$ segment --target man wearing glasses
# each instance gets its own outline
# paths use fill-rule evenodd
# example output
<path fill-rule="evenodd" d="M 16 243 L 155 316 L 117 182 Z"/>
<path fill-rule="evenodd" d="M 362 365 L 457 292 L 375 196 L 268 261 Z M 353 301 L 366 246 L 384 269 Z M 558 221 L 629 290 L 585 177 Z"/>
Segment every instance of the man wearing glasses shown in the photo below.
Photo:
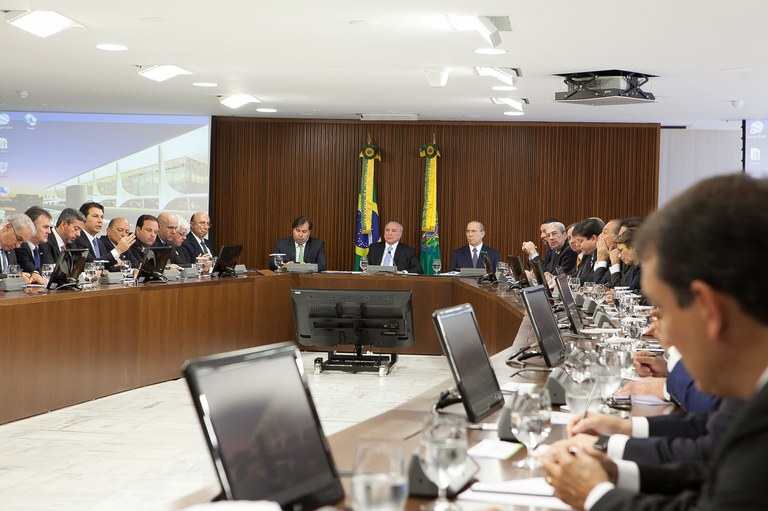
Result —
<path fill-rule="evenodd" d="M 190 218 L 190 225 L 191 233 L 187 235 L 179 250 L 180 254 L 188 261 L 194 264 L 196 258 L 200 255 L 209 255 L 212 257 L 216 256 L 212 243 L 205 237 L 208 235 L 211 224 L 209 216 L 203 212 L 197 212 Z"/>
<path fill-rule="evenodd" d="M 449 269 L 452 271 L 462 268 L 484 268 L 483 254 L 487 255 L 489 259 L 493 269 L 495 269 L 499 260 L 499 251 L 483 244 L 483 239 L 485 235 L 485 229 L 482 223 L 476 221 L 472 221 L 467 224 L 465 232 L 468 244 L 454 251 L 451 256 Z"/>
<path fill-rule="evenodd" d="M 17 265 L 17 261 L 15 253 L 15 249 L 21 247 L 22 244 L 30 240 L 36 231 L 32 220 L 24 214 L 12 214 L 5 218 L 0 225 L 0 260 L 0 272 L 8 274 L 11 265 Z"/>

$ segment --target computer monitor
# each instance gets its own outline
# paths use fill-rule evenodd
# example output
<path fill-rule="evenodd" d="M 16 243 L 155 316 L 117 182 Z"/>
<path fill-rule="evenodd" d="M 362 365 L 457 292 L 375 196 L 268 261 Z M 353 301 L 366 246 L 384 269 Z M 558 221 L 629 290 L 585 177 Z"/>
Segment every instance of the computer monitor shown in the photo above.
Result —
<path fill-rule="evenodd" d="M 529 287 L 529 282 L 525 273 L 521 260 L 519 256 L 510 254 L 507 257 L 509 264 L 515 279 L 518 284 L 523 287 Z"/>
<path fill-rule="evenodd" d="M 541 354 L 548 367 L 553 367 L 562 362 L 565 352 L 565 346 L 554 315 L 550 306 L 549 300 L 544 291 L 544 286 L 538 285 L 523 289 L 523 299 L 528 316 L 536 336 Z"/>
<path fill-rule="evenodd" d="M 383 356 L 374 356 L 375 360 L 362 355 L 362 347 L 368 345 L 380 348 L 400 348 L 410 346 L 414 340 L 412 302 L 411 291 L 346 290 L 320 289 L 291 289 L 297 341 L 305 346 L 321 346 L 332 348 L 341 345 L 354 346 L 355 353 L 351 356 L 330 352 L 328 362 L 323 363 L 322 369 L 338 369 L 352 372 L 363 371 L 380 371 L 384 367 L 387 374 L 398 358 L 394 353 L 389 355 L 390 361 L 386 362 Z"/>
<path fill-rule="evenodd" d="M 185 362 L 182 369 L 196 409 L 222 489 L 223 498 L 229 500 L 262 500 L 275 501 L 286 511 L 298 509 L 311 510 L 341 501 L 345 496 L 307 384 L 299 351 L 293 343 L 281 343 L 210 356 Z"/>
<path fill-rule="evenodd" d="M 472 306 L 468 303 L 454 307 L 435 311 L 432 315 L 436 331 L 444 353 L 449 363 L 462 402 L 468 418 L 472 422 L 477 422 L 503 406 L 504 399 L 487 353 Z"/>
<path fill-rule="evenodd" d="M 571 329 L 574 334 L 579 333 L 584 327 L 584 325 L 575 302 L 573 295 L 568 283 L 568 276 L 563 274 L 556 277 L 556 283 L 567 317 L 568 317 Z"/>
<path fill-rule="evenodd" d="M 154 281 L 167 282 L 167 278 L 163 274 L 165 267 L 171 256 L 172 247 L 166 246 L 151 246 L 146 250 L 144 258 L 140 264 L 136 278 L 137 283 L 151 282 Z"/>
<path fill-rule="evenodd" d="M 543 286 L 545 294 L 552 301 L 552 293 L 547 282 L 543 268 L 542 264 L 541 259 L 537 259 L 537 260 L 529 262 L 532 271 L 538 283 Z"/>
<path fill-rule="evenodd" d="M 61 251 L 53 271 L 46 287 L 48 290 L 63 289 L 81 289 L 78 283 L 78 278 L 83 271 L 86 263 L 88 249 L 66 249 Z"/>
<path fill-rule="evenodd" d="M 217 275 L 220 277 L 235 276 L 235 267 L 238 257 L 242 250 L 242 245 L 225 245 L 221 247 L 216 263 L 213 268 L 212 273 Z"/>

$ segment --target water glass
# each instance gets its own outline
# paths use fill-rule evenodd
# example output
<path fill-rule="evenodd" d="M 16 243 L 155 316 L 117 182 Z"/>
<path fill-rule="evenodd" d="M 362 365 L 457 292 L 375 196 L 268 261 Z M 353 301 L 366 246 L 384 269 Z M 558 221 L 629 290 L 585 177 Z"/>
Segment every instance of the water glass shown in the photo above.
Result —
<path fill-rule="evenodd" d="M 566 404 L 571 412 L 576 415 L 581 415 L 587 406 L 588 411 L 596 412 L 599 408 L 599 403 L 595 396 L 596 391 L 592 393 L 592 389 L 596 382 L 591 379 L 580 382 L 576 382 L 572 380 L 567 383 L 565 390 L 565 398 Z M 590 394 L 593 396 L 590 402 Z"/>
<path fill-rule="evenodd" d="M 574 340 L 566 342 L 566 351 L 564 359 L 564 369 L 574 382 L 580 383 L 590 379 L 592 366 L 596 363 L 596 355 L 594 351 L 592 342 L 588 340 Z"/>
<path fill-rule="evenodd" d="M 438 487 L 438 496 L 437 500 L 421 507 L 422 511 L 457 511 L 461 508 L 447 499 L 447 490 L 451 483 L 463 475 L 466 460 L 467 440 L 465 425 L 461 421 L 444 418 L 435 418 L 423 433 L 419 446 L 419 462 L 424 473 Z"/>
<path fill-rule="evenodd" d="M 356 450 L 351 483 L 351 489 L 352 503 L 354 511 L 400 511 L 404 509 L 408 494 L 408 481 L 404 456 L 402 448 L 393 444 L 382 443 L 364 443 L 359 445 Z"/>
<path fill-rule="evenodd" d="M 283 271 L 282 264 L 283 266 L 283 254 L 273 254 L 273 261 L 274 265 L 276 268 L 275 272 L 278 273 L 282 273 Z"/>
<path fill-rule="evenodd" d="M 20 278 L 21 276 L 21 266 L 17 264 L 12 264 L 8 266 L 8 277 L 11 278 Z"/>
<path fill-rule="evenodd" d="M 592 292 L 593 300 L 600 306 L 605 302 L 606 298 L 606 290 L 604 284 L 597 284 L 593 286 Z"/>
<path fill-rule="evenodd" d="M 205 256 L 200 255 L 195 258 L 195 266 L 197 271 L 200 278 L 205 272 L 207 262 Z M 275 256 L 275 263 L 277 266 L 277 272 L 281 271 L 280 266 L 282 263 L 282 255 Z M 279 265 L 278 262 L 278 256 L 279 258 Z"/>
<path fill-rule="evenodd" d="M 434 274 L 436 275 L 441 273 L 441 267 L 442 269 L 441 260 L 439 259 L 433 259 L 432 264 L 432 269 Z"/>
<path fill-rule="evenodd" d="M 518 463 L 518 467 L 533 470 L 541 467 L 541 462 L 532 455 L 533 451 L 543 440 L 547 438 L 551 430 L 551 403 L 548 391 L 541 387 L 536 387 L 531 392 L 513 394 L 509 403 L 511 429 L 517 440 L 527 447 L 527 457 Z"/>
<path fill-rule="evenodd" d="M 42 277 L 48 281 L 51 277 L 54 270 L 55 266 L 54 264 L 46 263 L 48 264 L 43 264 L 41 268 L 41 273 Z"/>
<path fill-rule="evenodd" d="M 598 386 L 599 394 L 603 404 L 598 411 L 604 413 L 612 413 L 612 409 L 606 404 L 620 386 L 621 382 L 621 360 L 617 352 L 604 349 L 598 358 L 598 363 L 592 369 L 593 375 Z"/>
<path fill-rule="evenodd" d="M 361 257 L 359 263 L 360 269 L 363 273 L 367 273 L 368 265 L 368 261 L 367 257 Z"/>
<path fill-rule="evenodd" d="M 578 277 L 568 277 L 568 283 L 571 290 L 574 293 L 578 292 L 579 289 L 581 285 L 580 280 Z"/>
<path fill-rule="evenodd" d="M 86 287 L 91 288 L 95 288 L 95 280 L 97 279 L 98 269 L 97 263 L 91 262 L 86 262 L 84 269 L 84 274 Z"/>

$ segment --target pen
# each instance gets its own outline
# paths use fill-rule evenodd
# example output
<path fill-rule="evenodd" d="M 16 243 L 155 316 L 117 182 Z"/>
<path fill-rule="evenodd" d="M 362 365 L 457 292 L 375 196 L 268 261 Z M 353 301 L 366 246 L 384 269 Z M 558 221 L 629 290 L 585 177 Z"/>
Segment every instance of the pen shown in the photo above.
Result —
<path fill-rule="evenodd" d="M 579 422 L 585 418 L 587 414 L 590 405 L 595 393 L 597 386 L 596 380 L 591 386 L 590 391 L 588 395 L 583 409 L 579 415 L 578 420 Z"/>

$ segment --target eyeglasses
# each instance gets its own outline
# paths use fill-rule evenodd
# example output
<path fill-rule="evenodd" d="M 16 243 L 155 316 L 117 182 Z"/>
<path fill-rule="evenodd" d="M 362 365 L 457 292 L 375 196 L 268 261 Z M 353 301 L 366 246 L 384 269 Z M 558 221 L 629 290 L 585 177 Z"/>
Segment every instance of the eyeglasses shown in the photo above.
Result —
<path fill-rule="evenodd" d="M 196 224 L 197 224 L 201 226 L 209 227 L 211 226 L 210 222 L 205 222 L 195 221 L 190 222 Z"/>
<path fill-rule="evenodd" d="M 20 244 L 23 243 L 24 243 L 24 239 L 18 235 L 12 223 L 9 223 L 14 233 L 16 239 L 16 243 Z"/>

